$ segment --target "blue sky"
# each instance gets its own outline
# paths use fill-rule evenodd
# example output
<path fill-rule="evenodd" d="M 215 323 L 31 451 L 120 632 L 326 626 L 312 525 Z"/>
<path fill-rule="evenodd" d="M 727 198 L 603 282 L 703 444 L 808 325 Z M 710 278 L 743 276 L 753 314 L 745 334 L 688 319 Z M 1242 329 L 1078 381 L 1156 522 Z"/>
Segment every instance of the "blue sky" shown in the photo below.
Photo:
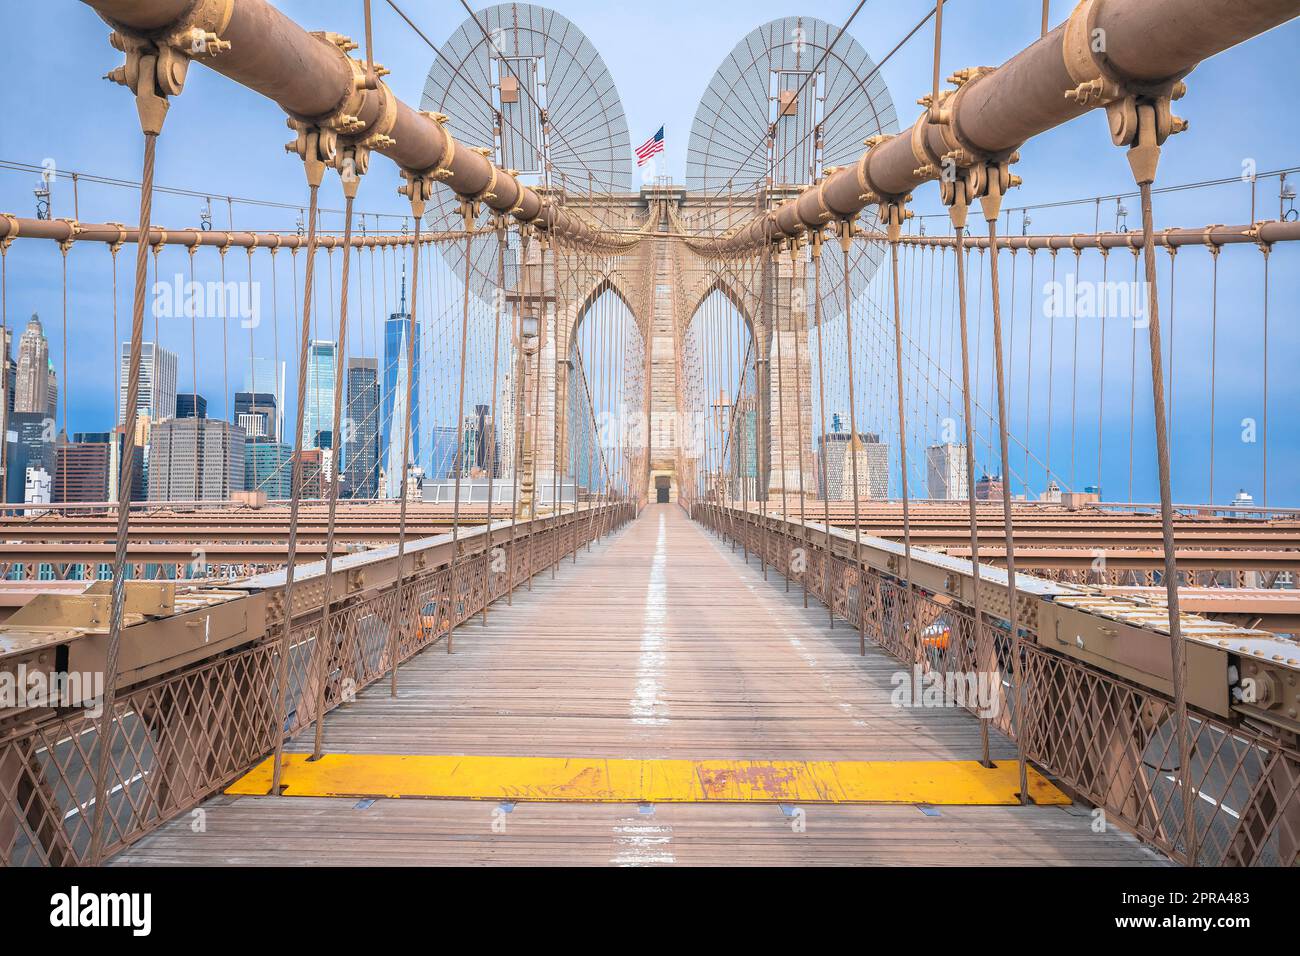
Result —
<path fill-rule="evenodd" d="M 0 159 L 40 164 L 50 158 L 64 169 L 138 180 L 140 147 L 135 112 L 127 91 L 99 78 L 121 61 L 107 42 L 107 28 L 89 8 L 72 0 L 7 5 L 0 16 L 0 54 L 12 79 L 0 92 L 6 127 Z M 549 4 L 582 28 L 605 59 L 622 97 L 634 146 L 665 125 L 667 146 L 663 169 L 679 181 L 684 177 L 687 139 L 696 104 L 721 59 L 749 30 L 776 17 L 799 14 L 841 24 L 856 5 L 851 1 L 704 3 L 669 0 L 618 8 L 592 0 L 554 0 Z M 1189 94 L 1176 106 L 1192 127 L 1167 145 L 1159 172 L 1162 185 L 1239 175 L 1246 159 L 1261 171 L 1300 165 L 1300 132 L 1283 118 L 1289 102 L 1275 80 L 1292 72 L 1300 25 L 1294 22 L 1203 64 L 1188 79 Z M 159 151 L 157 182 L 227 195 L 302 202 L 306 194 L 299 162 L 282 151 L 289 134 L 272 103 L 198 66 L 171 110 Z M 1026 145 L 1017 171 L 1026 183 L 1007 200 L 1014 205 L 1128 191 L 1132 181 L 1123 151 L 1110 146 L 1102 111 L 1097 111 Z M 78 249 L 70 258 L 70 431 L 106 427 L 111 416 L 112 345 L 106 252 Z M 1293 480 L 1300 441 L 1291 411 L 1300 395 L 1289 371 L 1295 352 L 1296 250 L 1280 248 L 1273 253 L 1270 332 L 1270 501 L 1300 505 Z M 1220 359 L 1220 393 L 1223 435 L 1241 414 L 1256 410 L 1260 373 L 1262 299 L 1257 254 L 1232 249 L 1221 264 L 1220 322 L 1229 322 L 1234 350 Z M 943 70 L 1002 63 L 1038 35 L 1038 0 L 958 0 L 946 13 Z M 46 244 L 18 242 L 9 253 L 8 322 L 18 329 L 34 309 L 45 318 L 56 368 L 62 372 L 59 255 Z M 382 1 L 374 2 L 377 58 L 394 72 L 388 81 L 403 99 L 416 105 L 433 55 Z M 1238 184 L 1157 197 L 1156 226 L 1248 222 L 1249 187 Z M 929 9 L 923 0 L 868 0 L 850 31 L 874 58 L 882 57 Z M 927 26 L 882 69 L 904 124 L 916 115 L 915 99 L 929 88 L 932 34 Z M 1180 355 L 1202 352 L 1207 257 L 1180 259 Z M 1196 395 L 1203 368 L 1188 365 L 1187 413 L 1180 413 L 1175 456 L 1187 495 L 1199 497 L 1193 477 L 1205 468 Z M 295 0 L 277 5 L 303 26 L 362 36 L 361 3 Z M 86 221 L 135 220 L 137 199 L 132 190 L 87 184 L 80 188 L 80 215 Z M 358 209 L 404 213 L 392 164 L 378 156 L 358 200 Z M 403 0 L 399 5 L 438 43 L 465 19 L 459 3 Z M 1220 447 L 1216 485 L 1257 488 L 1258 447 Z M 32 216 L 34 175 L 0 170 L 0 210 Z M 1091 231 L 1095 209 L 1085 206 L 1034 212 L 1033 231 Z M 295 211 L 236 205 L 236 228 L 292 228 Z M 155 221 L 189 227 L 198 220 L 199 199 L 158 196 Z M 55 187 L 54 216 L 72 216 L 71 188 L 63 179 Z M 1261 216 L 1276 214 L 1276 179 L 1259 183 Z M 917 194 L 918 212 L 938 212 L 936 190 L 928 187 Z M 342 206 L 333 177 L 323 191 L 324 206 Z M 1053 2 L 1052 23 L 1063 20 L 1073 3 Z M 213 204 L 217 229 L 225 225 L 224 200 Z M 1129 200 L 1130 224 L 1136 224 L 1137 203 Z M 125 329 L 126 296 L 122 296 L 119 323 Z M 1113 220 L 1113 204 L 1107 205 L 1101 221 Z"/>

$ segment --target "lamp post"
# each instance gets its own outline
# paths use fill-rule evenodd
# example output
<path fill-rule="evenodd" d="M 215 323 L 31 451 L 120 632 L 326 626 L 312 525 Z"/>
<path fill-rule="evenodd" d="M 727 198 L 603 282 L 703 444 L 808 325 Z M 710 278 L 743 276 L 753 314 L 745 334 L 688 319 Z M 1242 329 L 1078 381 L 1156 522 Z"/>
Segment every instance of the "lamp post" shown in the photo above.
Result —
<path fill-rule="evenodd" d="M 535 514 L 534 499 L 533 461 L 529 407 L 529 384 L 532 361 L 539 348 L 539 318 L 533 314 L 521 314 L 520 333 L 521 346 L 524 356 L 521 386 L 523 419 L 520 488 L 517 517 L 530 520 Z"/>

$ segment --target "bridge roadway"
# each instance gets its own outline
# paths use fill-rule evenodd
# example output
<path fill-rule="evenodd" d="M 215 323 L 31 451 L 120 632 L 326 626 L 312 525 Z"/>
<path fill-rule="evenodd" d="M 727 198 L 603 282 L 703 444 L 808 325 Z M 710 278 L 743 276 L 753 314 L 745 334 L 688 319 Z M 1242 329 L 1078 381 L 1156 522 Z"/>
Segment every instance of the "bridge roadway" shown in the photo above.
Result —
<path fill-rule="evenodd" d="M 800 588 L 744 559 L 672 505 L 651 505 L 631 524 L 532 585 L 493 607 L 485 626 L 477 619 L 457 630 L 451 656 L 436 644 L 403 667 L 399 700 L 383 681 L 326 717 L 324 746 L 328 754 L 410 754 L 712 759 L 968 761 L 979 757 L 979 722 L 961 708 L 904 709 L 891 704 L 891 678 L 902 665 L 872 646 L 859 657 L 857 631 L 841 623 L 832 629 L 820 604 L 804 609 Z M 589 803 L 252 796 L 223 794 L 206 802 L 201 826 L 187 813 L 116 856 L 113 864 L 767 864 L 1159 864 L 1164 858 L 1116 828 L 1094 834 L 1087 809 L 1068 806 L 923 806 L 915 804 L 816 804 L 801 808 L 763 803 Z M 994 734 L 994 760 L 1012 758 L 1011 744 Z M 299 752 L 311 746 L 306 733 L 289 748 Z"/>

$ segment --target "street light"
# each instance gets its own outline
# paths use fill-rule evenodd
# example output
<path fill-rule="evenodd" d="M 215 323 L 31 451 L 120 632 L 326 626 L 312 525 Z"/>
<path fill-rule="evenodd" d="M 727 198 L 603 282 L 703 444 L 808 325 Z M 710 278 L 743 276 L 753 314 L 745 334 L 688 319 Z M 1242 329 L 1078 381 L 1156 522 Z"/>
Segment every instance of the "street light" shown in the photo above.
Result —
<path fill-rule="evenodd" d="M 1279 194 L 1280 208 L 1279 218 L 1283 221 L 1296 221 L 1297 215 L 1294 206 L 1297 195 L 1296 187 L 1287 181 L 1287 177 L 1284 173 L 1281 177 Z"/>
<path fill-rule="evenodd" d="M 539 320 L 536 315 L 526 314 L 521 317 L 521 334 L 522 346 L 526 354 L 531 355 L 535 354 L 538 348 L 539 332 Z"/>

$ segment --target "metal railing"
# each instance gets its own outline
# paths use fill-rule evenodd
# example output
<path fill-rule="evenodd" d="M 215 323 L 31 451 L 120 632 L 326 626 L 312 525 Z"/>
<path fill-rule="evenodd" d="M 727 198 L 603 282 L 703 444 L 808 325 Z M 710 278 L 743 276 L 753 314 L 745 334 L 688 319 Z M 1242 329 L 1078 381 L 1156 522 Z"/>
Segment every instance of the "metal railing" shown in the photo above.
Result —
<path fill-rule="evenodd" d="M 243 644 L 122 689 L 117 696 L 110 751 L 109 803 L 102 826 L 106 854 L 123 848 L 220 790 L 274 751 L 277 731 L 289 740 L 314 721 L 319 700 L 324 714 L 390 672 L 394 664 L 411 658 L 539 572 L 636 515 L 632 504 L 612 504 L 524 522 L 497 522 L 493 540 L 480 528 L 463 534 L 455 552 L 442 537 L 409 544 L 408 559 L 412 566 L 399 589 L 391 580 L 366 590 L 363 575 L 373 572 L 382 583 L 381 563 L 394 561 L 389 548 L 338 559 L 327 635 L 322 633 L 321 583 L 324 564 L 300 567 L 294 596 L 287 685 L 279 688 L 277 678 L 283 623 L 276 624 L 276 573 L 252 579 L 249 599 L 270 592 L 270 608 L 255 636 Z M 100 753 L 99 722 L 90 709 L 68 708 L 40 712 L 20 723 L 0 724 L 0 866 L 74 865 L 86 863 L 95 821 L 94 770 Z"/>
<path fill-rule="evenodd" d="M 970 604 L 938 589 L 911 587 L 897 574 L 853 558 L 853 536 L 794 520 L 697 502 L 692 517 L 810 592 L 892 657 L 939 677 L 945 687 L 973 672 L 996 668 L 1006 703 L 991 720 L 993 728 L 1018 743 L 1028 761 L 1104 814 L 1102 822 L 1122 825 L 1184 865 L 1295 865 L 1300 844 L 1300 754 L 1279 736 L 1234 715 L 1226 718 L 1197 707 L 1190 714 L 1192 764 L 1185 775 L 1180 767 L 1172 696 L 1071 657 L 1039 642 L 1037 614 L 1021 614 L 1023 692 L 1014 693 L 1009 625 L 986 597 L 986 613 L 977 632 Z M 1195 793 L 1195 860 L 1190 857 L 1180 794 L 1185 779 Z M 1020 606 L 1051 599 L 1051 587 L 1016 594 Z M 1022 711 L 1017 722 L 1014 707 L 1018 698 Z M 988 568 L 986 583 L 999 569 Z"/>

